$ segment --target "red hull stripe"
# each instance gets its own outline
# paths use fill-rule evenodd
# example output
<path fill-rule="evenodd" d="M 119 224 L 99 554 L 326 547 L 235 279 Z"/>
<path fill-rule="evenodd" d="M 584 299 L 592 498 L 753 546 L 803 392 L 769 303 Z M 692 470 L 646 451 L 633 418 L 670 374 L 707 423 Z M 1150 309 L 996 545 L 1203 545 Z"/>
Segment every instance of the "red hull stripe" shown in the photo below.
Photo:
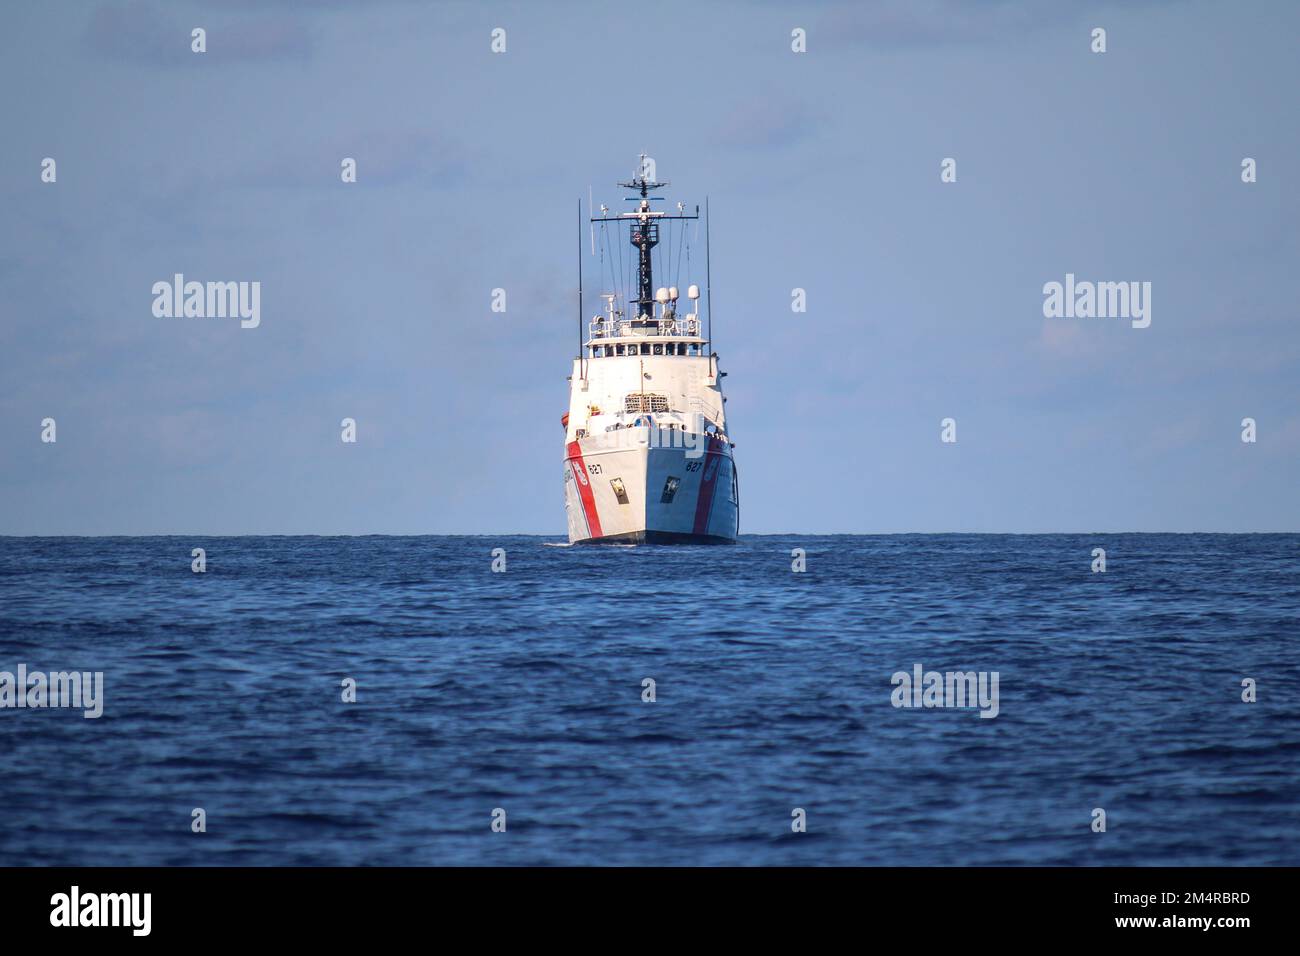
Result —
<path fill-rule="evenodd" d="M 693 534 L 703 534 L 707 532 L 717 486 L 717 478 L 721 471 L 721 461 L 724 456 L 720 453 L 712 450 L 719 445 L 714 439 L 709 439 L 709 451 L 706 455 L 694 519 Z"/>
<path fill-rule="evenodd" d="M 572 468 L 589 531 L 590 537 L 597 538 L 602 537 L 602 530 L 589 477 L 582 454 L 579 442 L 573 441 L 567 445 L 569 463 Z"/>

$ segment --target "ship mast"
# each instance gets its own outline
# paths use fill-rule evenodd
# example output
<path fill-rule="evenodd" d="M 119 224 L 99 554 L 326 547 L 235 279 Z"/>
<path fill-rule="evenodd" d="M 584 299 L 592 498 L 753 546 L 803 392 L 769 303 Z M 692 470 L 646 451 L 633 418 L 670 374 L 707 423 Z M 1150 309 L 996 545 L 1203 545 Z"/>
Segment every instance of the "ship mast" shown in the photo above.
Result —
<path fill-rule="evenodd" d="M 649 191 L 671 185 L 667 182 L 651 181 L 646 178 L 646 157 L 644 153 L 640 156 L 637 173 L 631 181 L 617 183 L 621 187 L 639 191 L 640 201 L 636 214 L 638 221 L 631 230 L 630 243 L 638 248 L 639 256 L 638 276 L 639 296 L 637 302 L 639 319 L 650 319 L 653 315 L 654 296 L 651 251 L 659 243 L 659 228 L 649 205 Z"/>
<path fill-rule="evenodd" d="M 630 181 L 618 182 L 618 186 L 636 191 L 639 196 L 626 198 L 639 203 L 636 211 L 615 216 L 591 217 L 590 222 L 614 222 L 631 221 L 630 243 L 638 249 L 638 289 L 636 321 L 653 321 L 655 297 L 651 251 L 659 244 L 659 221 L 666 219 L 690 220 L 699 218 L 698 206 L 694 215 L 683 214 L 671 215 L 650 208 L 650 201 L 663 198 L 650 195 L 650 191 L 671 185 L 666 181 L 658 181 L 647 178 L 647 155 L 641 153 L 636 174 Z"/>

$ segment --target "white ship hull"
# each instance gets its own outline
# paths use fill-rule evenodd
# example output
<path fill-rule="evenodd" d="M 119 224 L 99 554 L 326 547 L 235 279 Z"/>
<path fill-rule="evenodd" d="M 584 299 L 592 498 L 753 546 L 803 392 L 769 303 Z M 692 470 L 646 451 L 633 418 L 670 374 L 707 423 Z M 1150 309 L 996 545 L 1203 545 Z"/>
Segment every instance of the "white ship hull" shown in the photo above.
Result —
<path fill-rule="evenodd" d="M 713 438 L 642 425 L 568 443 L 565 465 L 565 489 L 569 540 L 574 543 L 734 543 L 738 528 L 738 481 L 729 443 Z"/>

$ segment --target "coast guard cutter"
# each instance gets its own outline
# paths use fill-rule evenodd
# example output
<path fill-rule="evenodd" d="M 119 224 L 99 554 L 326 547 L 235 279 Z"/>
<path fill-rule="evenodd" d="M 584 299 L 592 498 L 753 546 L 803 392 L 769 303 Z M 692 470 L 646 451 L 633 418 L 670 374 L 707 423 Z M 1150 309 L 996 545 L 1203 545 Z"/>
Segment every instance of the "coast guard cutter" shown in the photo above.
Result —
<path fill-rule="evenodd" d="M 700 287 L 690 283 L 682 303 L 677 285 L 654 287 L 656 264 L 661 275 L 691 279 L 691 237 L 698 241 L 700 214 L 676 203 L 676 213 L 652 209 L 652 192 L 670 184 L 654 180 L 653 163 L 643 155 L 635 177 L 618 185 L 633 192 L 633 210 L 614 214 L 602 204 L 599 217 L 589 215 L 592 257 L 599 257 L 602 285 L 615 291 L 603 292 L 604 310 L 587 318 L 583 310 L 582 287 L 583 236 L 579 237 L 579 353 L 573 364 L 569 410 L 561 419 L 565 429 L 564 481 L 569 541 L 575 543 L 733 543 L 738 532 L 739 496 L 737 473 L 726 418 L 717 353 L 712 350 L 709 302 L 707 207 L 705 215 L 705 320 L 700 319 Z M 624 231 L 631 248 L 624 264 Z"/>

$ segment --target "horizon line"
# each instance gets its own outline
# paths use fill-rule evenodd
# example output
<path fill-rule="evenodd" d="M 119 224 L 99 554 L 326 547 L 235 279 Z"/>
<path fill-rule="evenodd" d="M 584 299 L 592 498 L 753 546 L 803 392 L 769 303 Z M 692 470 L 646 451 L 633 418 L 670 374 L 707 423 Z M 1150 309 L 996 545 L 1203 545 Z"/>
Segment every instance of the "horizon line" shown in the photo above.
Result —
<path fill-rule="evenodd" d="M 491 538 L 514 537 L 565 538 L 565 533 L 519 532 L 248 532 L 224 533 L 202 532 L 96 533 L 17 534 L 0 532 L 0 539 L 93 538 L 148 538 L 189 537 L 193 538 L 282 537 L 352 538 L 357 537 L 439 537 Z M 813 537 L 971 536 L 1120 535 L 1297 535 L 1300 530 L 1272 531 L 1251 530 L 1241 531 L 1201 530 L 1181 531 L 1159 530 L 1087 531 L 1064 530 L 1060 531 L 883 531 L 861 532 L 793 531 L 739 533 L 738 538 L 781 537 L 805 536 Z"/>

